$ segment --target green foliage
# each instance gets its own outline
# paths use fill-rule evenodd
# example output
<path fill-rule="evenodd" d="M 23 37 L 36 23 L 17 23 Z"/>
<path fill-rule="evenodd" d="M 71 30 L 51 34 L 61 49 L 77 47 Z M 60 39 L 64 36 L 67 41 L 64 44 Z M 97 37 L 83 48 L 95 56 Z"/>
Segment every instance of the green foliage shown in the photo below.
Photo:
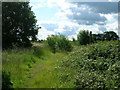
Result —
<path fill-rule="evenodd" d="M 43 46 L 35 47 L 35 46 L 31 48 L 20 48 L 5 50 L 2 53 L 2 68 L 6 71 L 11 73 L 11 80 L 14 84 L 13 83 L 13 88 L 52 88 L 58 87 L 59 80 L 56 73 L 58 73 L 59 72 L 55 70 L 55 66 L 56 68 L 59 64 L 60 59 L 67 55 L 66 53 L 57 53 L 53 54 L 47 46 L 46 44 L 48 43 L 44 42 L 43 45 Z M 40 54 L 37 54 L 38 53 Z"/>
<path fill-rule="evenodd" d="M 57 43 L 60 50 L 71 51 L 72 49 L 72 47 L 68 39 L 63 35 L 59 35 L 58 38 L 58 39 Z"/>
<path fill-rule="evenodd" d="M 29 72 L 33 66 L 33 63 L 34 65 L 39 58 L 37 58 L 39 57 L 34 54 L 34 51 L 35 53 L 34 48 L 26 48 L 28 49 L 22 48 L 15 48 L 17 49 L 12 49 L 4 50 L 2 53 L 2 69 L 6 72 L 10 72 L 11 76 L 10 74 L 11 77 L 10 78 L 14 84 L 13 83 L 13 88 L 19 88 L 23 86 L 25 80 L 29 77 L 31 77 L 27 74 L 29 74 Z"/>
<path fill-rule="evenodd" d="M 33 54 L 36 56 L 40 58 L 40 55 L 41 57 L 44 53 L 42 49 L 42 48 L 36 46 L 34 47 L 33 48 Z"/>
<path fill-rule="evenodd" d="M 8 73 L 4 71 L 2 71 L 2 88 L 3 90 L 12 88 L 13 83 L 11 81 L 10 72 Z"/>
<path fill-rule="evenodd" d="M 80 45 L 85 45 L 89 44 L 93 42 L 92 32 L 90 32 L 87 30 L 88 31 L 82 30 L 82 32 L 81 30 L 77 36 L 78 41 Z"/>
<path fill-rule="evenodd" d="M 108 42 L 99 42 L 95 44 L 86 46 L 77 47 L 75 51 L 76 52 L 71 52 L 62 62 L 62 66 L 60 66 L 59 70 L 62 71 L 61 74 L 59 74 L 61 82 L 61 86 L 64 86 L 64 83 L 66 86 L 64 87 L 69 87 L 84 88 L 119 88 L 120 86 L 120 60 L 119 62 L 120 56 L 120 42 L 116 41 L 112 41 Z"/>
<path fill-rule="evenodd" d="M 53 53 L 54 53 L 59 50 L 64 51 L 71 51 L 72 50 L 72 46 L 67 38 L 63 35 L 51 35 L 53 36 L 49 36 L 47 39 L 48 44 L 50 47 Z"/>
<path fill-rule="evenodd" d="M 52 35 L 50 38 L 50 35 L 47 39 L 47 42 L 51 49 L 53 53 L 55 53 L 57 48 L 57 41 L 58 39 L 56 35 Z"/>
<path fill-rule="evenodd" d="M 106 31 L 108 32 L 104 32 L 103 35 L 104 40 L 110 41 L 111 40 L 118 40 L 119 36 L 113 31 Z"/>
<path fill-rule="evenodd" d="M 13 45 L 20 47 L 30 47 L 32 45 L 30 41 L 29 40 L 30 37 L 32 40 L 36 40 L 36 36 L 38 32 L 38 28 L 39 29 L 36 25 L 37 20 L 36 22 L 35 16 L 33 12 L 32 10 L 31 12 L 31 7 L 29 6 L 29 2 L 3 2 L 2 5 L 2 31 L 3 29 L 2 34 L 3 43 L 3 48 L 9 48 L 13 47 Z"/>
<path fill-rule="evenodd" d="M 114 40 L 118 40 L 119 36 L 113 31 L 107 31 L 102 34 L 93 34 L 93 38 L 96 42 L 98 40 L 101 41 L 105 41 L 103 40 L 107 41 Z"/>

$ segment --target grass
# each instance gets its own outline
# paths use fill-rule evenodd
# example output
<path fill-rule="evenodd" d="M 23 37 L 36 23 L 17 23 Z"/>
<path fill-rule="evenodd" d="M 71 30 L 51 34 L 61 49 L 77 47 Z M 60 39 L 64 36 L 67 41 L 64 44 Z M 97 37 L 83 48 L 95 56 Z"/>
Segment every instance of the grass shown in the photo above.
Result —
<path fill-rule="evenodd" d="M 15 88 L 84 88 L 82 87 L 90 88 L 103 87 L 105 83 L 106 88 L 112 88 L 119 87 L 118 82 L 120 79 L 119 71 L 120 73 L 119 63 L 118 58 L 119 60 L 120 53 L 116 53 L 120 48 L 119 44 L 115 41 L 110 41 L 106 42 L 99 42 L 97 43 L 84 46 L 78 46 L 77 42 L 71 42 L 73 46 L 73 51 L 68 53 L 64 52 L 59 52 L 55 53 L 55 54 L 51 52 L 46 43 L 42 42 L 39 46 L 39 43 L 35 44 L 36 46 L 27 49 L 19 48 L 16 49 L 3 51 L 3 70 L 4 70 L 11 73 L 11 79 Z M 93 83 L 93 78 L 95 78 L 95 80 Z M 103 66 L 106 65 L 108 66 Z M 99 70 L 102 69 L 104 70 Z"/>
<path fill-rule="evenodd" d="M 34 70 L 31 70 L 35 72 L 32 72 L 31 71 L 32 77 L 29 79 L 28 79 L 26 84 L 25 87 L 32 88 L 32 87 L 34 88 L 38 87 L 39 88 L 51 88 L 59 86 L 59 79 L 57 75 L 58 71 L 54 68 L 58 66 L 61 59 L 62 58 L 67 54 L 63 53 L 55 53 L 57 54 L 53 54 L 49 57 L 45 58 L 46 59 L 40 62 L 42 63 L 35 63 L 39 65 L 35 65 L 36 67 L 32 69 Z"/>
<path fill-rule="evenodd" d="M 2 68 L 3 70 L 11 73 L 11 79 L 13 83 L 13 87 L 16 88 L 24 88 L 28 87 L 32 88 L 37 87 L 54 87 L 55 85 L 57 86 L 56 82 L 57 83 L 59 82 L 56 75 L 57 71 L 56 72 L 55 67 L 59 65 L 58 60 L 59 60 L 65 56 L 66 56 L 66 53 L 59 53 L 53 54 L 50 50 L 46 44 L 45 42 L 43 46 L 42 44 L 42 47 L 38 46 L 35 46 L 31 48 L 26 49 L 20 48 L 18 48 L 10 50 L 3 51 L 2 55 L 3 59 L 2 64 L 3 62 L 3 66 Z M 52 83 L 53 82 L 55 83 Z"/>
<path fill-rule="evenodd" d="M 15 50 L 11 50 L 3 51 L 3 56 L 2 54 L 3 59 L 2 61 L 3 65 L 2 69 L 5 71 L 9 72 L 11 73 L 11 77 L 12 81 L 14 84 L 13 88 L 14 87 L 18 88 L 22 87 L 23 83 L 26 79 L 28 76 L 30 69 L 31 69 L 30 66 L 38 60 L 38 57 L 35 57 L 33 53 L 33 50 L 31 49 L 13 49 Z"/>

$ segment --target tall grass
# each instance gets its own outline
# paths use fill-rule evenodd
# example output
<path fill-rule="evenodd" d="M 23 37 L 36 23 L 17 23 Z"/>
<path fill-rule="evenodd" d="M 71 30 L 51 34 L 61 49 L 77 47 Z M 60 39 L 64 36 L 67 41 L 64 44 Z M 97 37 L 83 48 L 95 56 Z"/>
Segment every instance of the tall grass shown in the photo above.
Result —
<path fill-rule="evenodd" d="M 24 85 L 24 81 L 28 78 L 29 78 L 29 73 L 31 69 L 34 64 L 35 63 L 40 60 L 42 60 L 45 55 L 49 55 L 49 49 L 46 50 L 46 48 L 37 47 L 33 47 L 31 48 L 26 48 L 28 49 L 22 48 L 11 49 L 9 50 L 4 50 L 2 54 L 2 60 L 3 68 L 2 66 L 3 71 L 10 72 L 11 76 L 11 79 L 13 83 L 13 87 L 19 88 L 23 86 Z"/>

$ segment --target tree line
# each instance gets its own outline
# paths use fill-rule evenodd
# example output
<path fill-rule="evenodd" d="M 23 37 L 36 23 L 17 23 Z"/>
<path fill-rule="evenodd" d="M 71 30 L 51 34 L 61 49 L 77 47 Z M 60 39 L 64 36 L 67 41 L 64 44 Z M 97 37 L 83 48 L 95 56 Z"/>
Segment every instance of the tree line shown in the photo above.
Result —
<path fill-rule="evenodd" d="M 119 38 L 119 36 L 113 31 L 107 31 L 102 34 L 92 34 L 92 31 L 84 30 L 80 30 L 77 36 L 77 39 L 78 45 L 85 45 L 97 42 L 98 41 L 103 41 L 118 40 Z M 53 53 L 54 53 L 61 50 L 62 51 L 71 51 L 72 50 L 72 46 L 69 40 L 68 39 L 68 38 L 63 35 L 59 34 L 60 35 L 52 35 L 47 38 L 47 42 Z M 73 37 L 73 42 L 75 42 L 76 41 Z"/>
<path fill-rule="evenodd" d="M 113 31 L 106 31 L 100 34 L 92 34 L 92 31 L 84 30 L 82 30 L 78 33 L 77 38 L 77 39 L 80 45 L 84 45 L 92 43 L 99 41 L 104 41 L 117 40 L 119 39 L 119 36 Z"/>
<path fill-rule="evenodd" d="M 29 4 L 29 2 L 8 2 L 3 2 L 2 5 L 2 45 L 3 49 L 9 48 L 13 48 L 14 46 L 21 47 L 31 47 L 32 45 L 31 40 L 30 42 L 30 38 L 32 41 L 36 41 L 37 39 L 36 35 L 38 34 L 38 29 L 42 28 L 36 25 L 37 22 L 36 17 Z M 80 45 L 84 45 L 95 42 L 95 41 L 100 40 L 104 41 L 105 40 L 116 40 L 118 39 L 118 35 L 114 32 L 113 31 L 105 32 L 102 34 L 92 34 L 92 31 L 89 32 L 89 31 L 81 30 L 77 36 L 78 41 Z M 63 46 L 66 51 L 71 51 L 71 47 L 72 48 L 70 44 L 69 45 L 69 40 L 63 35 L 52 35 L 50 39 L 50 35 L 47 40 L 50 47 L 51 45 L 52 49 L 54 45 L 54 48 L 53 52 L 55 52 L 56 49 L 55 48 L 59 48 L 59 49 L 63 50 Z M 56 38 L 56 42 L 55 40 Z M 68 49 L 69 47 L 70 49 Z M 75 39 L 74 40 L 75 42 Z M 68 46 L 65 46 L 66 45 Z"/>

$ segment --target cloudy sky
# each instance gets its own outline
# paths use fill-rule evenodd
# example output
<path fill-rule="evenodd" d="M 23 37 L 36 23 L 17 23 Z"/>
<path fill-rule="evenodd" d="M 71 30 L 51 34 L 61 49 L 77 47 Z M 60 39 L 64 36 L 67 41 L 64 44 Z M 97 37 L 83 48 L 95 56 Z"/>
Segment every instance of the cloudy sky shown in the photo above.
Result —
<path fill-rule="evenodd" d="M 105 31 L 116 31 L 114 32 L 118 33 L 118 2 L 80 2 L 77 0 L 73 2 L 72 0 L 68 2 L 68 0 L 30 0 L 30 4 L 32 7 L 32 11 L 34 11 L 37 20 L 38 20 L 37 24 L 43 28 L 41 30 L 40 28 L 38 35 L 38 39 L 46 39 L 48 35 L 61 33 L 62 34 L 66 35 L 69 39 L 76 38 L 79 31 L 82 30 L 88 30 L 93 32 L 94 33 L 101 33 Z M 109 0 L 111 1 L 113 0 Z"/>

